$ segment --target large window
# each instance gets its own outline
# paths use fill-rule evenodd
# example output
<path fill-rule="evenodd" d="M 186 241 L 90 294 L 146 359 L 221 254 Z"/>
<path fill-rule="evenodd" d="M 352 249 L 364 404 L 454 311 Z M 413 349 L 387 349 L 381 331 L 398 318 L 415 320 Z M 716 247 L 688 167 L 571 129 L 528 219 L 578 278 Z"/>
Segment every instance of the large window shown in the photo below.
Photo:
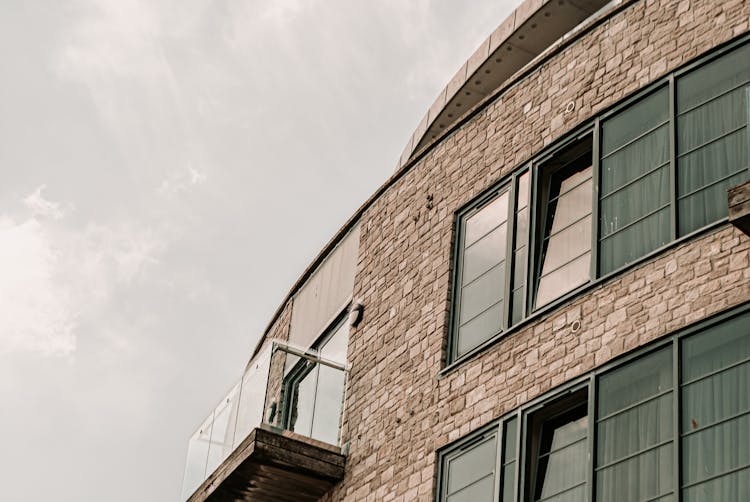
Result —
<path fill-rule="evenodd" d="M 464 212 L 460 217 L 459 246 L 458 252 L 459 260 L 456 275 L 455 301 L 457 306 L 453 324 L 454 333 L 452 351 L 455 357 L 460 357 L 499 333 L 508 325 L 507 319 L 511 310 L 521 313 L 525 293 L 526 239 L 528 215 L 528 172 L 516 176 L 507 184 Z M 506 275 L 512 292 L 507 294 Z"/>
<path fill-rule="evenodd" d="M 683 70 L 678 71 L 602 115 L 525 166 L 459 214 L 455 265 L 449 363 L 466 356 L 538 311 L 555 305 L 584 287 L 654 253 L 678 239 L 727 218 L 727 189 L 750 178 L 750 126 L 750 44 L 746 41 L 713 54 Z"/>
<path fill-rule="evenodd" d="M 331 444 L 338 444 L 342 407 L 341 397 L 344 390 L 345 376 L 343 372 L 324 364 L 315 363 L 308 359 L 288 357 L 287 362 L 287 369 L 284 381 L 284 395 L 282 409 L 282 419 L 284 427 L 297 433 Z M 349 327 L 345 317 L 337 321 L 332 329 L 313 347 L 323 359 L 339 363 L 346 362 Z"/>
<path fill-rule="evenodd" d="M 678 78 L 676 84 L 677 108 L 677 162 L 679 233 L 683 235 L 727 216 L 726 189 L 748 179 L 748 145 L 750 141 L 748 133 L 748 90 L 750 82 L 750 44 L 728 54 Z"/>
<path fill-rule="evenodd" d="M 571 387 L 527 404 L 506 418 L 440 452 L 439 501 L 565 502 L 745 502 L 750 500 L 750 305 L 663 341 L 659 345 L 597 370 Z"/>

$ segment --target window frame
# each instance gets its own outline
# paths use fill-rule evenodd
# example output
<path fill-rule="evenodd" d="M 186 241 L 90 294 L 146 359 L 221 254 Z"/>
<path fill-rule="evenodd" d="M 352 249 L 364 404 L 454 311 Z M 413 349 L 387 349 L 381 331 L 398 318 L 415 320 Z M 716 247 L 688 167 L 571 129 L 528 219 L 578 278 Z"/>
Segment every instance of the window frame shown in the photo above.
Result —
<path fill-rule="evenodd" d="M 599 402 L 598 385 L 600 378 L 633 362 L 663 350 L 672 350 L 672 464 L 675 501 L 682 500 L 683 479 L 682 466 L 682 411 L 683 399 L 681 389 L 684 383 L 682 379 L 682 341 L 694 335 L 698 335 L 735 318 L 750 315 L 750 300 L 690 325 L 622 355 L 537 397 L 474 431 L 436 450 L 437 479 L 435 493 L 435 501 L 444 502 L 442 489 L 446 474 L 443 463 L 445 456 L 472 442 L 480 434 L 496 433 L 498 438 L 498 452 L 495 463 L 497 469 L 502 469 L 505 426 L 513 418 L 517 418 L 516 437 L 516 467 L 514 484 L 515 502 L 532 500 L 533 494 L 528 494 L 527 465 L 529 459 L 530 445 L 528 439 L 529 419 L 549 406 L 578 392 L 586 392 L 587 414 L 587 431 L 586 502 L 594 502 L 596 491 L 596 465 L 598 406 Z M 502 494 L 501 471 L 495 470 L 495 494 Z"/>
<path fill-rule="evenodd" d="M 457 210 L 454 215 L 454 242 L 452 259 L 451 290 L 449 305 L 448 340 L 444 367 L 437 376 L 443 376 L 499 340 L 586 291 L 674 247 L 720 227 L 729 220 L 726 216 L 683 235 L 678 235 L 679 219 L 677 204 L 677 140 L 676 79 L 688 73 L 696 70 L 749 43 L 750 35 L 746 34 L 707 52 L 685 65 L 639 89 L 562 136 L 531 159 L 520 164 L 477 197 Z M 605 274 L 600 273 L 599 243 L 601 139 L 602 122 L 658 91 L 662 86 L 667 88 L 669 103 L 669 205 L 670 217 L 669 242 Z M 545 176 L 540 171 L 546 161 L 587 134 L 592 135 L 592 201 L 591 258 L 589 281 L 535 309 L 539 250 L 537 242 L 544 227 L 539 214 L 543 196 L 540 185 Z M 455 349 L 458 335 L 456 324 L 460 306 L 456 299 L 461 290 L 457 276 L 461 255 L 461 223 L 467 213 L 487 203 L 506 184 L 511 191 L 506 252 L 506 280 L 503 289 L 504 298 L 502 330 L 460 356 Z M 512 312 L 508 313 L 513 287 L 508 270 L 512 270 L 515 263 L 514 248 L 518 178 L 527 171 L 530 176 L 528 202 L 529 213 L 525 284 L 525 303 L 521 319 L 512 324 Z M 750 83 L 746 88 L 748 93 L 747 104 L 748 123 L 747 128 L 748 154 L 750 158 Z"/>

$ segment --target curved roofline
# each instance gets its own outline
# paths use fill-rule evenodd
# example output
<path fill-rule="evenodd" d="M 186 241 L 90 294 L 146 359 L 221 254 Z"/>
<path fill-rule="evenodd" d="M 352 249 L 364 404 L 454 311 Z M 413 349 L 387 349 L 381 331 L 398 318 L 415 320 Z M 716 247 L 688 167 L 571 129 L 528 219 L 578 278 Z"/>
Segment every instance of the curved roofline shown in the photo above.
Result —
<path fill-rule="evenodd" d="M 473 53 L 441 91 L 413 132 L 398 161 L 397 169 L 403 167 L 417 151 L 439 139 L 444 131 L 450 129 L 466 112 L 489 95 L 494 95 L 496 90 L 520 70 L 580 24 L 606 7 L 618 7 L 629 1 L 622 0 L 525 0 L 513 11 Z"/>
<path fill-rule="evenodd" d="M 339 243 L 359 222 L 365 211 L 402 177 L 428 152 L 446 136 L 469 120 L 484 107 L 510 87 L 527 76 L 531 71 L 549 59 L 610 17 L 638 0 L 613 0 L 605 3 L 605 7 L 597 11 L 583 22 L 578 24 L 518 70 L 490 93 L 482 98 L 471 107 L 466 107 L 465 112 L 439 134 L 418 148 L 411 148 L 408 158 L 403 155 L 395 172 L 363 203 L 326 244 L 291 287 L 273 314 L 255 346 L 249 362 L 258 354 L 264 342 L 268 339 L 268 335 L 294 296 Z M 540 8 L 556 0 L 525 0 L 523 4 L 495 30 L 488 40 L 504 26 L 508 19 L 515 18 L 517 11 L 527 4 L 539 7 L 533 13 L 540 13 Z M 475 57 L 487 41 L 485 41 L 469 60 Z M 462 67 L 467 68 L 468 61 Z M 450 82 L 444 90 L 450 88 Z"/>

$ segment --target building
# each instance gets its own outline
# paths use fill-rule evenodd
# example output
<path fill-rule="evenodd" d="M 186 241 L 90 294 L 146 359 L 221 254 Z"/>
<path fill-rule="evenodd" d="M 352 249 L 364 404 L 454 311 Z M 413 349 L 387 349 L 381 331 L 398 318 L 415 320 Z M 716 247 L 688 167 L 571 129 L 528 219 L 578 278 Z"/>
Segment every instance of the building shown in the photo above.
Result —
<path fill-rule="evenodd" d="M 750 501 L 750 302 L 749 229 L 750 3 L 746 0 L 526 0 L 486 40 L 446 86 L 409 141 L 394 175 L 363 205 L 302 275 L 270 322 L 242 378 L 191 439 L 183 498 L 187 500 L 547 501 L 738 502 Z"/>

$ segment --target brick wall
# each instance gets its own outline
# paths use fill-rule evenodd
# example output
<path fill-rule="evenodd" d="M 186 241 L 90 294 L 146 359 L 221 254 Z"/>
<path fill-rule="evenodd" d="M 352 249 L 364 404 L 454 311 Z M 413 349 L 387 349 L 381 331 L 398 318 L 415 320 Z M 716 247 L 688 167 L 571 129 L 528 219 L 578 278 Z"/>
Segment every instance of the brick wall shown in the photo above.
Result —
<path fill-rule="evenodd" d="M 603 23 L 539 67 L 433 148 L 366 210 L 361 221 L 360 256 L 353 295 L 364 300 L 365 316 L 359 327 L 351 331 L 349 356 L 352 367 L 342 439 L 351 441 L 345 480 L 328 496 L 332 500 L 432 500 L 437 469 L 435 450 L 500 416 L 527 401 L 630 350 L 709 315 L 750 300 L 749 239 L 727 224 L 716 228 L 606 282 L 513 333 L 439 379 L 444 362 L 448 320 L 454 214 L 465 203 L 565 133 L 617 101 L 700 54 L 749 30 L 750 2 L 741 0 L 666 1 L 640 0 Z M 574 100 L 574 112 L 565 115 L 564 107 Z M 581 329 L 573 334 L 570 325 L 580 319 Z M 434 196 L 433 207 L 427 210 L 427 195 Z"/>

